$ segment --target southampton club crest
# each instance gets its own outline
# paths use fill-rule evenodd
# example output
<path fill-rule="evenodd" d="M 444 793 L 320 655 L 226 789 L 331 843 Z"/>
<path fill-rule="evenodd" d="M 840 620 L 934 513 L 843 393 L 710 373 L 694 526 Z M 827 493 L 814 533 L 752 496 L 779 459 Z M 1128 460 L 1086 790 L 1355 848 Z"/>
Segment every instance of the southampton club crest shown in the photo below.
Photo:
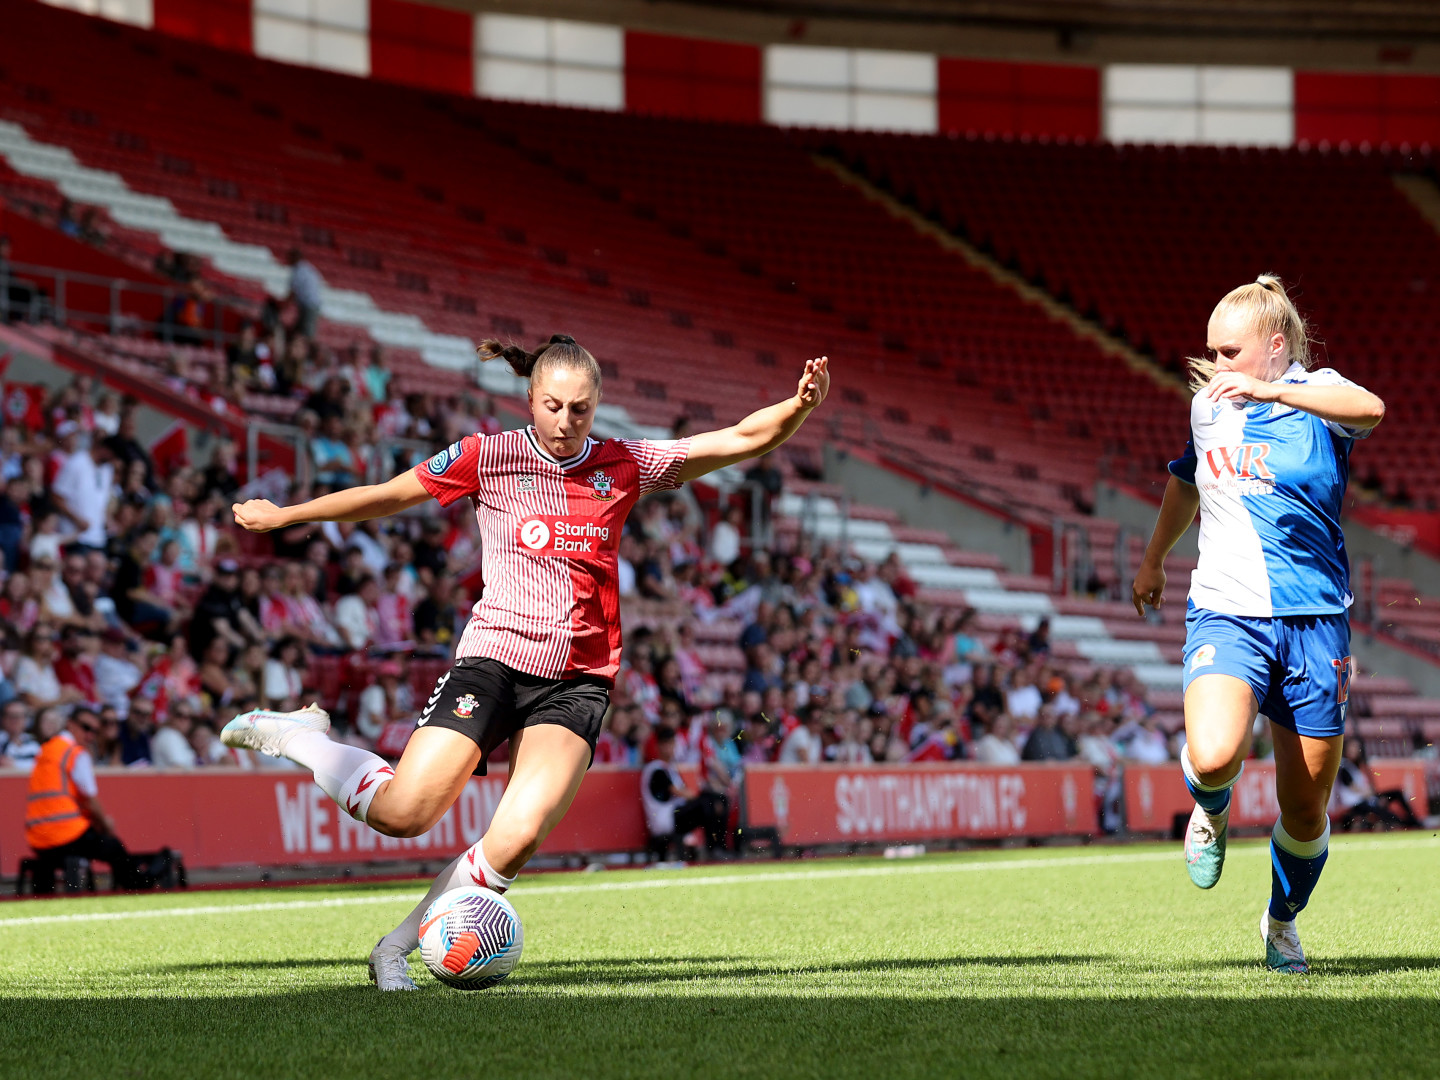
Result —
<path fill-rule="evenodd" d="M 458 699 L 453 714 L 457 717 L 463 719 L 469 719 L 479 703 L 478 699 L 474 695 L 467 693 Z"/>
<path fill-rule="evenodd" d="M 592 494 L 595 499 L 602 501 L 609 501 L 615 498 L 613 487 L 614 480 L 602 470 L 597 470 L 589 475 L 588 480 L 592 487 Z"/>

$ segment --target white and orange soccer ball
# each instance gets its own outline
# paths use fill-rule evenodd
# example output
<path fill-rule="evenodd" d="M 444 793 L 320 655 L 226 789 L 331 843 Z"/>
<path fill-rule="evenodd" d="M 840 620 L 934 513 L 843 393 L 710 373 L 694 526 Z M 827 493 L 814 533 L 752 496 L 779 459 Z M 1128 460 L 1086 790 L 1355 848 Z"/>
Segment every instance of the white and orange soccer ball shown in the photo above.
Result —
<path fill-rule="evenodd" d="M 476 990 L 490 987 L 505 979 L 519 962 L 523 945 L 523 928 L 517 913 L 504 897 L 489 889 L 468 886 L 451 890 L 438 897 L 424 915 L 420 928 L 420 952 L 426 966 L 437 980 L 457 989 Z"/>

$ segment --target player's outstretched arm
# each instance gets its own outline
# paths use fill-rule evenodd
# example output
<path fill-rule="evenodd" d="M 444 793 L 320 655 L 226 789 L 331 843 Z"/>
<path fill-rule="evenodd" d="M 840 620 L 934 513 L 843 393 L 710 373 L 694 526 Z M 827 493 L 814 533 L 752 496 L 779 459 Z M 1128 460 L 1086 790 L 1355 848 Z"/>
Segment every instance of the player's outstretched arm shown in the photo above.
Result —
<path fill-rule="evenodd" d="M 393 515 L 432 498 L 411 469 L 382 484 L 360 486 L 331 493 L 291 507 L 278 507 L 268 500 L 252 500 L 232 506 L 235 522 L 251 532 L 263 532 L 311 521 L 357 522 Z"/>
<path fill-rule="evenodd" d="M 823 401 L 829 389 L 828 357 L 822 357 L 806 362 L 794 397 L 754 412 L 732 427 L 698 434 L 692 437 L 687 458 L 679 473 L 680 481 L 691 480 L 723 467 L 767 453 L 782 444 L 796 432 L 812 410 Z"/>
<path fill-rule="evenodd" d="M 1143 618 L 1146 604 L 1159 610 L 1163 605 L 1166 576 L 1163 566 L 1164 560 L 1193 521 L 1199 508 L 1199 493 L 1194 485 L 1187 483 L 1172 475 L 1167 484 L 1157 522 L 1132 586 L 1132 601 L 1138 614 Z"/>
<path fill-rule="evenodd" d="M 1383 400 L 1364 388 L 1353 385 L 1311 385 L 1268 382 L 1237 372 L 1223 372 L 1216 375 L 1201 392 L 1206 399 L 1214 401 L 1247 399 L 1258 402 L 1275 402 L 1316 416 L 1321 419 L 1355 431 L 1369 431 L 1376 427 L 1386 414 Z"/>

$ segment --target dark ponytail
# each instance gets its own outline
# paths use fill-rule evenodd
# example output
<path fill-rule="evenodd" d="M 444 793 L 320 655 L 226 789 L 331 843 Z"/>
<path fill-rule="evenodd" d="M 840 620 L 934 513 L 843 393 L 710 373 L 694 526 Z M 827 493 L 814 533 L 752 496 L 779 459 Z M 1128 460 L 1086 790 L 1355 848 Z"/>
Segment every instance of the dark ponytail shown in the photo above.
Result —
<path fill-rule="evenodd" d="M 599 365 L 591 354 L 577 343 L 571 335 L 553 334 L 546 343 L 529 352 L 514 344 L 506 345 L 495 339 L 484 340 L 477 348 L 477 356 L 483 362 L 502 357 L 517 375 L 523 378 L 533 378 L 539 368 L 553 366 L 567 366 L 585 371 L 599 388 L 601 380 Z"/>

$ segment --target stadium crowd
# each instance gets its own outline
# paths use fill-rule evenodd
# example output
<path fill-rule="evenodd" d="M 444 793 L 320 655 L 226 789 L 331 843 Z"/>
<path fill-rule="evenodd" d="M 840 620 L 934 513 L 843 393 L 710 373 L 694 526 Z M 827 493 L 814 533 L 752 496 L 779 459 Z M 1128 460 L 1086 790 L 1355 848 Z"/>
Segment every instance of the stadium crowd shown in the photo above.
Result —
<path fill-rule="evenodd" d="M 333 707 L 342 737 L 398 757 L 412 728 L 416 692 L 411 657 L 444 657 L 468 616 L 471 596 L 454 572 L 475 566 L 474 524 L 466 508 L 362 524 L 300 525 L 262 538 L 236 533 L 228 507 L 240 490 L 234 447 L 221 441 L 203 469 L 177 458 L 159 467 L 136 436 L 136 409 L 81 377 L 0 428 L 0 549 L 3 553 L 0 764 L 23 767 L 75 706 L 93 706 L 103 725 L 96 761 L 112 766 L 284 766 L 223 747 L 215 733 L 232 715 L 256 706 L 293 709 L 317 696 Z M 612 711 L 596 752 L 596 761 L 640 765 L 656 755 L 656 730 L 674 730 L 676 763 L 700 763 L 711 787 L 729 790 L 747 762 L 898 762 L 964 758 L 995 763 L 1082 758 L 1095 767 L 1099 790 L 1114 789 L 1123 760 L 1164 761 L 1179 751 L 1153 721 L 1142 689 L 1127 670 L 1096 670 L 1081 679 L 1050 659 L 1049 626 L 994 636 L 977 632 L 973 613 L 926 606 L 896 557 L 874 566 L 823 543 L 787 553 L 750 547 L 746 511 L 737 503 L 707 514 L 689 491 L 648 499 L 634 515 L 621 544 L 620 581 L 630 627 Z M 382 355 L 359 367 L 355 357 L 326 350 L 290 392 L 303 402 L 299 423 L 316 427 L 308 444 L 311 483 L 290 491 L 296 499 L 362 481 L 377 420 L 437 448 L 469 431 L 498 429 L 487 401 L 467 398 L 389 400 Z M 738 626 L 745 670 L 711 670 L 696 634 L 714 626 Z M 778 469 L 763 461 L 747 477 L 773 498 L 784 484 Z"/>

